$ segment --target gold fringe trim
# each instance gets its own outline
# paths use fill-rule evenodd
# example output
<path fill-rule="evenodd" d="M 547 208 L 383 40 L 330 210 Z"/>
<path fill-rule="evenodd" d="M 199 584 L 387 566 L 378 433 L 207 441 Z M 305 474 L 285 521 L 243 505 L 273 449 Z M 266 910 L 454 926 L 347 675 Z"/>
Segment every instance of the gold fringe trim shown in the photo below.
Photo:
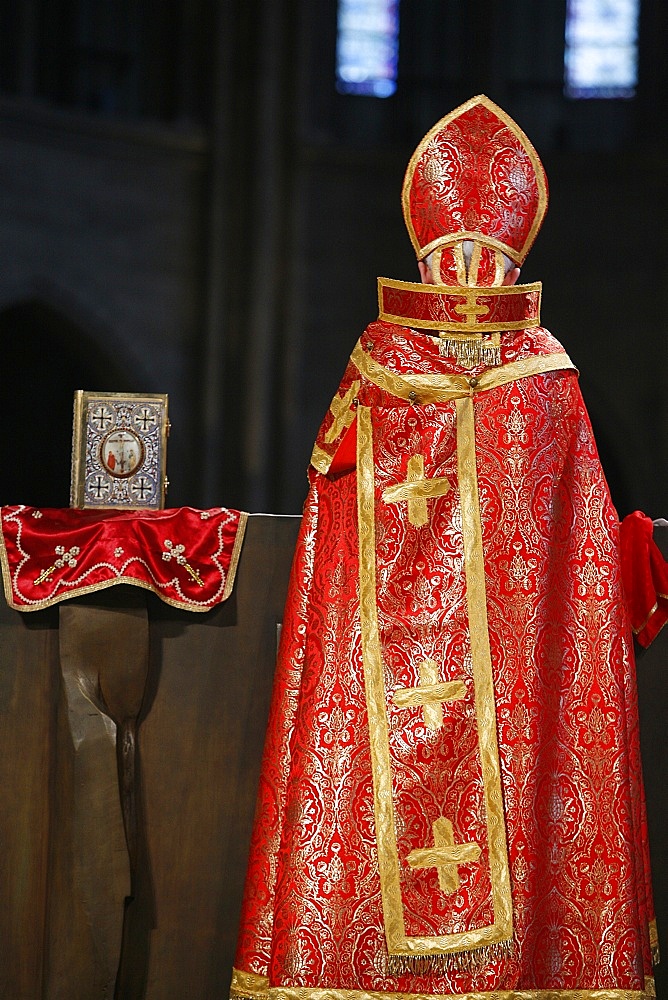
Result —
<path fill-rule="evenodd" d="M 439 355 L 455 357 L 459 364 L 467 368 L 472 368 L 482 365 L 490 367 L 497 367 L 501 365 L 501 351 L 499 334 L 495 334 L 488 340 L 472 337 L 452 337 L 441 331 L 439 335 Z"/>
<path fill-rule="evenodd" d="M 427 955 L 388 955 L 387 970 L 389 976 L 414 975 L 444 975 L 455 972 L 473 972 L 485 965 L 512 957 L 515 942 L 511 940 L 490 944 L 471 950 L 457 952 Z"/>

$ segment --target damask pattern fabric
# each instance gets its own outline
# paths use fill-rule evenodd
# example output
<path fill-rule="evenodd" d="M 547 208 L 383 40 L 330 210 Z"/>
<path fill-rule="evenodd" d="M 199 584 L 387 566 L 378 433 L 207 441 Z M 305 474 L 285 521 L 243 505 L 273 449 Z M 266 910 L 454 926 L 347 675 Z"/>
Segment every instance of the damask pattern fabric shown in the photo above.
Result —
<path fill-rule="evenodd" d="M 653 918 L 639 750 L 632 641 L 620 582 L 617 524 L 573 368 L 557 341 L 541 327 L 506 332 L 501 339 L 501 365 L 491 381 L 484 365 L 469 370 L 439 353 L 438 341 L 427 333 L 379 321 L 363 334 L 318 436 L 285 613 L 231 994 L 241 997 L 352 1000 L 386 995 L 625 1000 L 653 995 L 650 936 Z"/>
<path fill-rule="evenodd" d="M 510 117 L 483 94 L 470 100 L 443 118 L 429 131 L 418 146 L 407 168 L 403 190 L 404 219 L 417 256 L 420 260 L 437 246 L 464 238 L 481 239 L 489 245 L 497 246 L 518 264 L 523 262 L 541 225 L 548 201 L 547 182 L 542 165 L 528 138 Z"/>

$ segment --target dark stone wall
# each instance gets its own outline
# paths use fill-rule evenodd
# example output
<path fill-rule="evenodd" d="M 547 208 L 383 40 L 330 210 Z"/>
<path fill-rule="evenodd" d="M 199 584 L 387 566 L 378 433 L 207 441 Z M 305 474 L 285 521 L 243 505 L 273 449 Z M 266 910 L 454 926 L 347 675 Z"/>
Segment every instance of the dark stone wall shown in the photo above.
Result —
<path fill-rule="evenodd" d="M 205 144 L 201 137 L 179 139 L 156 129 L 121 128 L 65 113 L 17 113 L 6 106 L 0 134 L 0 183 L 4 192 L 0 223 L 0 337 L 3 359 L 2 425 L 26 432 L 22 450 L 39 465 L 50 461 L 51 474 L 38 481 L 32 476 L 30 495 L 22 491 L 23 470 L 2 464 L 0 502 L 67 506 L 69 482 L 69 440 L 73 391 L 78 388 L 111 391 L 168 391 L 174 433 L 170 443 L 171 503 L 188 503 L 195 472 L 192 439 L 196 431 L 198 406 L 195 388 L 200 377 L 204 228 L 203 224 Z M 3 434 L 3 447 L 16 447 L 15 430 L 10 440 Z M 60 455 L 56 462 L 51 437 L 56 433 Z"/>

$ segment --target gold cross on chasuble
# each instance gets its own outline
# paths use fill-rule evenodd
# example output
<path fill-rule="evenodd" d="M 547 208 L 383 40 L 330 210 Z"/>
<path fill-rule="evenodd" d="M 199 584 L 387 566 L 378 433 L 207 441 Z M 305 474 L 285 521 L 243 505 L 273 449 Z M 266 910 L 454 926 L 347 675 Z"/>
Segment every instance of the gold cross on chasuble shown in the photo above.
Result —
<path fill-rule="evenodd" d="M 442 703 L 464 699 L 466 692 L 466 684 L 460 680 L 445 682 L 439 682 L 439 672 L 437 663 L 433 660 L 427 658 L 419 666 L 420 682 L 418 687 L 408 688 L 398 688 L 393 695 L 393 703 L 400 708 L 422 706 L 425 725 L 434 732 L 443 726 L 443 712 Z"/>
<path fill-rule="evenodd" d="M 413 850 L 407 857 L 408 865 L 414 869 L 435 867 L 438 872 L 439 886 L 444 893 L 450 894 L 456 892 L 460 884 L 458 869 L 460 864 L 477 862 L 481 852 L 480 846 L 473 842 L 455 845 L 452 824 L 446 817 L 440 817 L 433 823 L 434 847 Z"/>
<path fill-rule="evenodd" d="M 429 516 L 426 499 L 442 496 L 450 490 L 450 483 L 446 477 L 427 479 L 424 474 L 424 456 L 419 453 L 410 457 L 408 461 L 406 481 L 386 488 L 383 492 L 383 500 L 387 503 L 407 502 L 408 510 L 408 517 L 411 524 L 418 528 L 429 522 Z"/>
<path fill-rule="evenodd" d="M 346 393 L 342 396 L 335 396 L 330 406 L 330 411 L 334 418 L 332 423 L 324 437 L 325 443 L 331 443 L 337 440 L 343 430 L 351 425 L 355 415 L 355 411 L 350 409 L 352 402 L 356 398 L 360 385 L 360 381 L 356 380 L 350 386 Z"/>

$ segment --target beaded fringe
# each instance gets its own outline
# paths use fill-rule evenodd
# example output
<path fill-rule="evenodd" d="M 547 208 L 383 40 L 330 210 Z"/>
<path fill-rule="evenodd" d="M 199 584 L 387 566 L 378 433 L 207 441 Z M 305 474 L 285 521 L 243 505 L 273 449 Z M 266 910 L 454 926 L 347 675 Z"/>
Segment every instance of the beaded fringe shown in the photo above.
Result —
<path fill-rule="evenodd" d="M 501 365 L 501 349 L 498 335 L 489 340 L 484 340 L 480 337 L 450 337 L 440 332 L 439 337 L 439 353 L 443 356 L 454 356 L 461 365 L 467 368 L 472 368 L 483 364 L 489 367 Z"/>
<path fill-rule="evenodd" d="M 484 965 L 510 958 L 513 951 L 513 939 L 507 941 L 486 945 L 476 949 L 442 954 L 388 955 L 387 962 L 387 970 L 389 976 L 444 974 L 455 972 L 472 972 Z"/>

